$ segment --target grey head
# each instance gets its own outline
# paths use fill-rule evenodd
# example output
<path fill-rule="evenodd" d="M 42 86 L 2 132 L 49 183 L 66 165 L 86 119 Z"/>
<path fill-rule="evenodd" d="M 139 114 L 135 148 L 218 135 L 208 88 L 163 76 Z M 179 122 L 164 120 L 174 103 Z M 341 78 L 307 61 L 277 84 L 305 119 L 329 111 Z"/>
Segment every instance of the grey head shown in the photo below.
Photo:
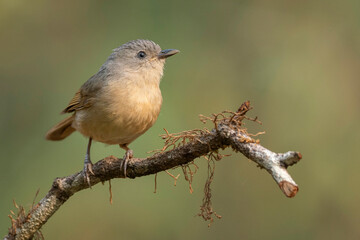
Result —
<path fill-rule="evenodd" d="M 144 73 L 148 71 L 159 71 L 160 75 L 162 75 L 163 68 L 165 63 L 165 59 L 179 52 L 179 51 L 175 49 L 171 49 L 161 50 L 160 46 L 153 41 L 149 40 L 138 39 L 136 40 L 130 41 L 113 50 L 113 53 L 109 57 L 103 67 L 109 68 L 113 71 L 131 72 L 135 72 Z"/>

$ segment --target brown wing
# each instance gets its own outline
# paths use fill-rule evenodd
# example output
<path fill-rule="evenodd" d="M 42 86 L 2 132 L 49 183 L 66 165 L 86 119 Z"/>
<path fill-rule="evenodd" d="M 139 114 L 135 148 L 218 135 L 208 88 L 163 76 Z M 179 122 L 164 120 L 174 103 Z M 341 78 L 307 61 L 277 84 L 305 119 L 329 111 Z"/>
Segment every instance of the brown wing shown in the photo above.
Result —
<path fill-rule="evenodd" d="M 91 106 L 97 93 L 104 83 L 104 79 L 110 74 L 105 74 L 106 70 L 107 69 L 103 68 L 97 73 L 88 79 L 83 85 L 75 94 L 75 95 L 72 99 L 68 105 L 62 112 L 63 113 L 68 113 L 83 109 Z"/>
<path fill-rule="evenodd" d="M 82 93 L 81 89 L 75 93 L 75 95 L 69 103 L 67 107 L 61 112 L 64 113 L 68 113 L 83 109 L 83 108 L 90 107 L 91 105 L 91 103 L 90 98 Z"/>

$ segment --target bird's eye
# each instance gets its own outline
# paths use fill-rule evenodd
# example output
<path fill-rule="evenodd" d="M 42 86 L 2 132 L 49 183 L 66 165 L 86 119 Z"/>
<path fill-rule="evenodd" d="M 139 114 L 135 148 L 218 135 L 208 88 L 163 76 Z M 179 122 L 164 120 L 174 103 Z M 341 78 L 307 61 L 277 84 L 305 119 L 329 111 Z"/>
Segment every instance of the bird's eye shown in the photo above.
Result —
<path fill-rule="evenodd" d="M 146 53 L 144 51 L 140 51 L 139 53 L 138 51 L 137 57 L 141 58 L 145 58 L 146 57 Z"/>

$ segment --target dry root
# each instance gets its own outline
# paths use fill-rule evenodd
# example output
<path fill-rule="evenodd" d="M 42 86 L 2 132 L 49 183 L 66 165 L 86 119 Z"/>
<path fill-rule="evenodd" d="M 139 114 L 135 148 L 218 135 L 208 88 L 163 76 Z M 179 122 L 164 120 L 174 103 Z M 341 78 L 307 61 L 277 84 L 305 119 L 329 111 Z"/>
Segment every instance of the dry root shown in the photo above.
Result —
<path fill-rule="evenodd" d="M 205 130 L 197 129 L 191 130 L 178 133 L 169 133 L 164 127 L 165 134 L 161 135 L 160 136 L 165 140 L 164 147 L 160 150 L 158 151 L 163 152 L 169 149 L 173 149 L 177 147 L 181 146 L 187 143 L 188 142 L 197 141 L 201 143 L 202 143 L 200 139 L 199 138 L 204 134 L 209 132 L 208 130 L 204 129 Z"/>
<path fill-rule="evenodd" d="M 166 169 L 165 171 L 166 173 L 174 179 L 174 186 L 176 186 L 178 178 L 179 178 L 180 174 L 179 173 L 176 177 L 168 171 Z"/>
<path fill-rule="evenodd" d="M 109 201 L 112 206 L 113 201 L 113 197 L 112 190 L 111 180 L 109 180 Z"/>
<path fill-rule="evenodd" d="M 266 133 L 264 132 L 259 132 L 255 134 L 251 134 L 247 132 L 247 129 L 243 127 L 244 123 L 243 120 L 245 119 L 256 122 L 262 124 L 257 118 L 258 117 L 253 118 L 247 117 L 246 113 L 252 109 L 249 101 L 244 102 L 236 112 L 228 111 L 224 111 L 220 113 L 213 114 L 209 117 L 200 114 L 199 117 L 201 122 L 206 123 L 209 121 L 215 125 L 215 129 L 218 130 L 218 124 L 225 123 L 230 126 L 234 130 L 238 131 L 250 136 L 256 136 Z M 203 135 L 210 132 L 207 128 L 190 130 L 177 133 L 171 133 L 166 129 L 164 127 L 165 134 L 160 135 L 165 141 L 163 149 L 155 150 L 155 152 L 163 152 L 169 149 L 173 149 L 181 146 L 189 142 L 197 141 L 201 143 L 203 142 L 200 139 Z M 240 140 L 243 142 L 259 143 L 260 141 L 257 139 L 248 138 L 244 138 Z"/>
<path fill-rule="evenodd" d="M 208 227 L 210 227 L 214 220 L 213 215 L 217 217 L 219 219 L 221 219 L 221 216 L 219 215 L 213 210 L 211 198 L 212 197 L 211 190 L 211 184 L 213 180 L 215 171 L 215 161 L 213 160 L 216 160 L 215 156 L 210 153 L 209 157 L 205 156 L 208 162 L 208 174 L 206 182 L 204 188 L 204 196 L 202 201 L 202 205 L 200 207 L 200 213 L 197 215 L 200 216 L 206 221 L 210 221 L 208 225 Z"/>
<path fill-rule="evenodd" d="M 224 123 L 231 127 L 234 130 L 244 133 L 245 135 L 254 137 L 266 133 L 264 132 L 259 132 L 256 134 L 249 134 L 246 128 L 243 127 L 244 123 L 244 119 L 256 122 L 261 124 L 257 117 L 253 118 L 246 117 L 246 113 L 252 109 L 249 100 L 241 105 L 239 109 L 235 112 L 229 111 L 224 111 L 217 114 L 213 114 L 209 117 L 203 115 L 199 115 L 200 121 L 204 123 L 211 122 L 215 125 L 215 128 L 218 132 L 218 126 L 220 123 Z M 210 221 L 209 227 L 214 220 L 214 216 L 220 219 L 222 217 L 213 210 L 211 198 L 211 184 L 213 180 L 215 171 L 215 162 L 220 160 L 224 157 L 230 155 L 223 155 L 215 151 L 210 151 L 207 155 L 203 156 L 208 162 L 208 175 L 204 189 L 204 196 L 198 217 L 199 215 L 206 221 Z M 209 133 L 209 129 L 206 128 L 202 129 L 197 129 L 175 133 L 170 133 L 165 129 L 165 134 L 160 136 L 165 140 L 164 147 L 157 152 L 163 152 L 169 149 L 173 149 L 181 146 L 189 142 L 197 141 L 201 143 L 201 137 L 205 134 Z M 191 194 L 193 191 L 192 185 L 194 176 L 198 170 L 199 167 L 193 162 L 181 166 L 185 179 L 189 184 L 189 190 Z M 239 141 L 247 143 L 259 143 L 259 139 L 254 139 L 250 137 L 243 138 Z M 166 171 L 175 181 L 175 186 L 179 175 L 177 177 Z"/>
<path fill-rule="evenodd" d="M 252 109 L 252 108 L 249 101 L 245 101 L 239 108 L 236 112 L 228 111 L 224 111 L 220 113 L 210 115 L 212 117 L 208 117 L 200 114 L 199 117 L 201 122 L 206 123 L 209 121 L 213 123 L 214 123 L 216 131 L 217 129 L 218 131 L 218 126 L 220 123 L 224 123 L 231 127 L 232 129 L 245 134 L 245 135 L 252 136 L 256 136 L 266 133 L 264 132 L 259 132 L 256 134 L 250 134 L 248 133 L 246 128 L 242 127 L 245 123 L 243 121 L 244 119 L 248 120 L 262 124 L 258 119 L 257 117 L 253 118 L 248 117 L 247 118 L 246 113 Z M 261 140 L 250 138 L 244 138 L 240 141 L 246 143 L 255 143 L 259 144 Z"/>
<path fill-rule="evenodd" d="M 13 203 L 16 209 L 17 209 L 17 213 L 11 210 L 10 211 L 11 214 L 8 215 L 11 221 L 11 226 L 9 229 L 9 233 L 13 236 L 17 235 L 16 234 L 16 229 L 21 228 L 21 227 L 24 223 L 28 221 L 32 214 L 39 206 L 39 204 L 35 205 L 35 200 L 39 193 L 38 189 L 35 196 L 30 210 L 29 210 L 27 214 L 24 207 L 19 205 L 13 199 Z M 42 240 L 45 238 L 39 229 L 34 235 L 33 238 L 35 240 Z"/>
<path fill-rule="evenodd" d="M 190 193 L 193 193 L 192 182 L 193 182 L 193 178 L 199 168 L 194 162 L 192 162 L 190 163 L 182 166 L 181 165 L 185 180 L 189 183 L 189 189 Z M 191 169 L 191 166 L 194 166 L 194 170 Z"/>

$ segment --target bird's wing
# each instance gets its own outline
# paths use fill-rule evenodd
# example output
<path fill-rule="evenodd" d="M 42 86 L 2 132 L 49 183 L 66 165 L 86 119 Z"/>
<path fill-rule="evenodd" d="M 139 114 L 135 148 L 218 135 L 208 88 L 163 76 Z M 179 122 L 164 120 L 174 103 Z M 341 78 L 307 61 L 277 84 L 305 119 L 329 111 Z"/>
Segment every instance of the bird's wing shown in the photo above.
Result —
<path fill-rule="evenodd" d="M 80 90 L 76 92 L 74 97 L 71 100 L 68 105 L 62 112 L 63 113 L 68 113 L 76 111 L 91 106 L 91 101 L 88 101 L 88 97 L 85 95 L 83 93 L 80 88 Z"/>
<path fill-rule="evenodd" d="M 104 74 L 105 69 L 101 69 L 98 73 L 94 75 L 84 83 L 82 87 L 77 91 L 72 99 L 69 103 L 67 107 L 61 112 L 64 113 L 68 113 L 80 110 L 86 108 L 90 107 L 93 105 L 94 99 L 99 91 L 103 85 L 104 79 L 108 76 Z"/>

